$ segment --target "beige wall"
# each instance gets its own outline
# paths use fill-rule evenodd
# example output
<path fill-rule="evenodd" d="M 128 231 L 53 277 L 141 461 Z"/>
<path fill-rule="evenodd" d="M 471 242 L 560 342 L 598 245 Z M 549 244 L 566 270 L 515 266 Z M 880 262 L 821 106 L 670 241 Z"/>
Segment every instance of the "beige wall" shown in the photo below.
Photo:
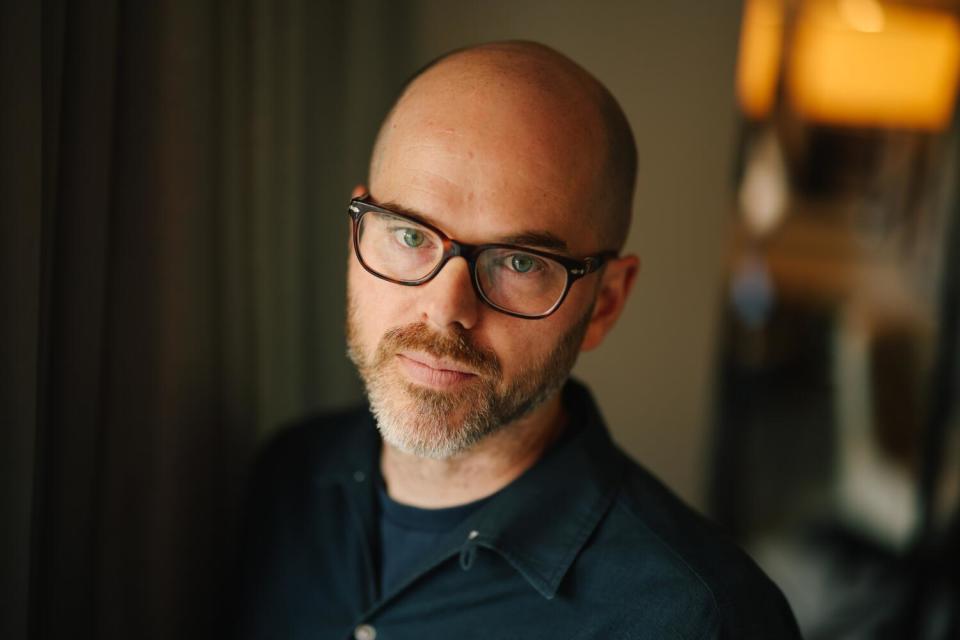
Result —
<path fill-rule="evenodd" d="M 685 498 L 702 508 L 708 448 L 712 372 L 721 289 L 721 262 L 730 203 L 736 129 L 733 78 L 740 4 L 737 0 L 581 2 L 570 0 L 490 0 L 481 2 L 424 0 L 413 2 L 414 59 L 424 61 L 452 48 L 484 40 L 518 38 L 538 40 L 565 52 L 601 79 L 620 100 L 634 128 L 640 155 L 640 175 L 634 223 L 626 249 L 640 255 L 644 267 L 621 323 L 601 349 L 582 358 L 575 371 L 592 386 L 616 439 Z"/>

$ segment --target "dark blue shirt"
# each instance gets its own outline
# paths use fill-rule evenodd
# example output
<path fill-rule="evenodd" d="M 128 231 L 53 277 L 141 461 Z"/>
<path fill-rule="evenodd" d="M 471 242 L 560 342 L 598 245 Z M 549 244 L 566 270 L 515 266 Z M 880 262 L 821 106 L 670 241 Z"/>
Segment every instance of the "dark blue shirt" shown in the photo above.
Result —
<path fill-rule="evenodd" d="M 385 592 L 396 586 L 403 580 L 413 575 L 418 563 L 431 552 L 444 537 L 474 511 L 482 506 L 488 498 L 449 508 L 429 509 L 419 508 L 394 501 L 388 494 L 382 482 L 378 482 L 379 530 L 379 567 L 381 592 Z"/>
<path fill-rule="evenodd" d="M 238 638 L 338 639 L 375 637 L 379 640 L 432 639 L 684 639 L 719 638 L 768 640 L 800 637 L 792 613 L 780 592 L 745 554 L 623 453 L 611 441 L 587 389 L 573 381 L 564 389 L 564 403 L 571 417 L 568 435 L 527 471 L 439 538 L 398 583 L 381 590 L 377 556 L 379 542 L 376 480 L 381 440 L 367 409 L 314 418 L 282 434 L 263 454 L 252 481 L 238 603 Z"/>

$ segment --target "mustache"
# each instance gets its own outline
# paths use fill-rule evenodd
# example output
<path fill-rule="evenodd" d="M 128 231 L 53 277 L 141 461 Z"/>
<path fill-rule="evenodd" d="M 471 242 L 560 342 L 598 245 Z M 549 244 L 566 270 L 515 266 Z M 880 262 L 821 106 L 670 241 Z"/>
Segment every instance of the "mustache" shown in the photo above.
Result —
<path fill-rule="evenodd" d="M 454 329 L 454 335 L 439 334 L 431 330 L 423 323 L 415 323 L 392 329 L 385 333 L 378 348 L 377 366 L 399 351 L 408 350 L 421 351 L 439 359 L 448 359 L 466 366 L 484 376 L 499 377 L 501 372 L 499 360 L 493 351 L 474 343 L 465 329 Z"/>

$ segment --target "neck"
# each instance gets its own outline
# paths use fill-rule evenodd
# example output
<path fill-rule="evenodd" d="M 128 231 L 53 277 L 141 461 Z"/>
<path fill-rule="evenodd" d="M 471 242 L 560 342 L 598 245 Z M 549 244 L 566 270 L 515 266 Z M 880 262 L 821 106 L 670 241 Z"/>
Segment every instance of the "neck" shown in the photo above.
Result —
<path fill-rule="evenodd" d="M 502 427 L 467 451 L 447 459 L 427 459 L 403 452 L 385 443 L 381 455 L 381 471 L 390 497 L 398 502 L 422 508 L 440 508 L 461 505 L 489 496 L 507 485 L 532 466 L 561 433 L 567 420 L 562 406 L 561 393 L 557 394 L 526 417 Z"/>

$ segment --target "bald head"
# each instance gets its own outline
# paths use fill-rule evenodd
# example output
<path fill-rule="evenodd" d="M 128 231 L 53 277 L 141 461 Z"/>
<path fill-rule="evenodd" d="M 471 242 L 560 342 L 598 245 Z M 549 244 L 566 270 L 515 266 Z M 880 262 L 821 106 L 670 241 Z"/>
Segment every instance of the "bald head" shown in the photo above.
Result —
<path fill-rule="evenodd" d="M 494 175 L 489 169 L 495 161 L 501 173 L 539 186 L 540 202 L 568 208 L 587 218 L 599 249 L 621 249 L 629 227 L 636 170 L 636 150 L 630 127 L 619 105 L 602 84 L 572 60 L 543 45 L 527 42 L 502 42 L 453 51 L 427 65 L 409 81 L 381 127 L 371 159 L 370 184 L 373 194 L 388 159 L 398 164 L 397 148 L 411 149 L 411 136 L 418 136 L 422 146 L 436 147 L 440 154 L 478 154 L 478 176 L 489 178 Z M 503 171 L 512 161 L 516 166 L 511 172 Z M 486 188 L 497 186 L 487 179 Z"/>

